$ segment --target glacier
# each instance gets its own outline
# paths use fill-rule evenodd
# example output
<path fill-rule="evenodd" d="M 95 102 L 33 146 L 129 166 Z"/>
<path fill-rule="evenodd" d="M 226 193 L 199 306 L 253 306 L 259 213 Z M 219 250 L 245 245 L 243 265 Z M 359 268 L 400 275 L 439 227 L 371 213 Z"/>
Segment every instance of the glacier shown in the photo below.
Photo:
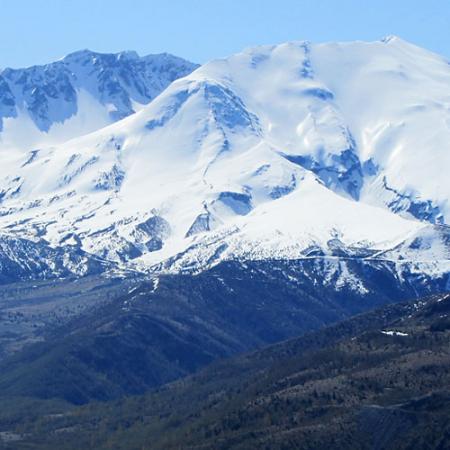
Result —
<path fill-rule="evenodd" d="M 204 270 L 223 261 L 298 260 L 321 260 L 320 276 L 365 292 L 364 280 L 352 271 L 350 261 L 356 260 L 375 265 L 389 263 L 399 280 L 413 273 L 439 279 L 450 289 L 450 205 L 450 184 L 446 168 L 450 168 L 450 65 L 446 59 L 392 36 L 379 41 L 313 44 L 303 41 L 257 47 L 199 66 L 165 56 L 148 60 L 131 53 L 101 56 L 91 52 L 79 52 L 49 66 L 18 75 L 4 70 L 0 75 L 2 129 L 0 189 L 0 232 L 69 253 L 76 251 L 131 270 L 158 273 Z M 33 90 L 25 89 L 20 95 L 8 86 L 22 78 L 32 85 L 45 76 L 45 90 L 33 93 L 33 101 L 46 94 L 49 100 L 36 109 L 27 97 L 27 112 L 15 110 Z M 84 113 L 96 116 L 92 127 L 71 128 L 70 122 L 80 116 L 78 102 L 84 94 L 97 105 Z M 14 127 L 23 131 L 26 122 L 40 137 L 30 145 L 12 139 Z M 163 72 L 162 81 L 141 87 L 149 72 L 153 78 Z M 132 67 L 133 82 L 128 83 L 120 70 Z M 76 66 L 82 84 L 72 84 Z M 62 67 L 68 78 L 53 75 Z M 92 88 L 93 77 L 99 84 Z M 103 76 L 113 77 L 104 83 Z"/>

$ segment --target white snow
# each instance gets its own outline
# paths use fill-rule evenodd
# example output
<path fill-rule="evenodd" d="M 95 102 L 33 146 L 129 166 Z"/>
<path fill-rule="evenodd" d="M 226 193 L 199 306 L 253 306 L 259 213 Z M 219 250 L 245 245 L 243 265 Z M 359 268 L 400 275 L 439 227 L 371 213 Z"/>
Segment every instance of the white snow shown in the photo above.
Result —
<path fill-rule="evenodd" d="M 68 140 L 74 138 L 93 132 L 110 124 L 111 120 L 108 115 L 107 109 L 100 104 L 90 93 L 81 88 L 77 93 L 78 101 L 78 112 L 68 119 L 63 122 L 58 122 L 54 123 L 48 132 L 40 131 L 33 122 L 28 114 L 22 109 L 19 110 L 17 118 L 9 118 L 3 119 L 3 130 L 0 134 L 1 152 L 11 152 L 26 149 L 36 149 L 64 143 Z"/>
<path fill-rule="evenodd" d="M 185 267 L 205 267 L 224 259 L 306 258 L 310 248 L 321 248 L 332 269 L 340 272 L 337 286 L 349 283 L 362 292 L 368 289 L 350 274 L 330 249 L 330 240 L 347 248 L 376 250 L 378 257 L 403 263 L 417 262 L 417 270 L 441 274 L 449 269 L 450 252 L 445 227 L 437 228 L 412 216 L 405 208 L 397 213 L 389 208 L 397 192 L 420 202 L 429 201 L 449 223 L 450 183 L 446 168 L 450 168 L 450 65 L 442 58 L 396 38 L 387 41 L 316 44 L 297 42 L 254 48 L 221 60 L 209 62 L 186 77 L 174 82 L 148 105 L 134 108 L 139 112 L 84 136 L 77 135 L 106 124 L 107 110 L 89 106 L 60 126 L 55 124 L 47 135 L 32 135 L 26 118 L 4 120 L 4 134 L 0 149 L 0 193 L 4 194 L 0 209 L 0 229 L 11 228 L 19 235 L 35 239 L 42 234 L 53 245 L 59 245 L 70 232 L 78 235 L 85 250 L 117 261 L 130 242 L 143 254 L 131 263 L 146 269 L 173 257 L 172 270 L 181 270 Z M 137 226 L 154 215 L 165 219 L 171 231 L 163 240 L 162 249 L 148 249 L 149 237 Z M 8 138 L 21 132 L 41 149 L 30 162 L 30 153 L 11 149 Z M 375 169 L 367 173 L 361 168 L 369 159 Z M 339 159 L 347 149 L 355 160 Z M 356 180 L 354 193 L 346 177 Z M 194 223 L 201 227 L 187 236 Z M 323 165 L 328 171 L 319 171 L 314 164 Z M 349 172 L 356 160 L 361 167 Z"/>
<path fill-rule="evenodd" d="M 392 330 L 382 330 L 381 333 L 386 335 L 393 336 L 408 336 L 408 334 L 403 332 Z"/>
<path fill-rule="evenodd" d="M 153 287 L 151 292 L 155 292 L 158 289 L 159 285 L 159 278 L 157 277 L 152 280 L 153 282 Z"/>

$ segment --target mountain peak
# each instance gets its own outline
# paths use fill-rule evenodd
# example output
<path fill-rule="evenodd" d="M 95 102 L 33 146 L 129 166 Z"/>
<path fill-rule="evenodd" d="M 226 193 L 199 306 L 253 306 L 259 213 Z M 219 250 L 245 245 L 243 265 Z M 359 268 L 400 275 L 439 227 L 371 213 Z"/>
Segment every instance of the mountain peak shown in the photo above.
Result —
<path fill-rule="evenodd" d="M 388 35 L 383 37 L 381 40 L 381 42 L 386 43 L 390 43 L 402 41 L 405 42 L 405 41 L 398 36 L 391 34 L 393 35 Z"/>
<path fill-rule="evenodd" d="M 6 69 L 0 75 L 0 130 L 3 142 L 7 147 L 20 148 L 47 145 L 66 140 L 89 133 L 130 115 L 153 99 L 173 81 L 190 73 L 197 65 L 168 54 L 140 57 L 135 51 L 124 51 L 117 53 L 100 53 L 84 49 L 69 54 L 60 60 L 44 65 L 21 69 Z M 26 130 L 14 125 L 20 121 L 24 121 Z M 6 118 L 9 126 L 4 129 L 3 123 Z"/>
<path fill-rule="evenodd" d="M 76 62 L 82 60 L 97 58 L 106 59 L 113 59 L 118 61 L 123 60 L 139 60 L 140 57 L 136 51 L 131 50 L 127 50 L 114 53 L 106 53 L 93 51 L 89 49 L 83 49 L 73 52 L 72 52 L 63 57 L 60 61 L 69 62 Z"/>
<path fill-rule="evenodd" d="M 71 64 L 67 71 L 45 72 L 45 82 L 27 100 L 32 116 L 51 135 L 54 122 L 69 122 L 75 113 L 73 98 L 86 90 L 109 118 L 108 127 L 97 127 L 97 132 L 54 146 L 29 147 L 40 151 L 24 154 L 6 170 L 16 176 L 1 181 L 0 226 L 10 229 L 19 220 L 29 236 L 39 234 L 56 246 L 75 241 L 82 249 L 101 257 L 146 268 L 161 267 L 165 270 L 208 267 L 226 259 L 303 258 L 309 255 L 388 255 L 393 261 L 415 261 L 421 256 L 437 265 L 426 263 L 426 269 L 441 277 L 448 261 L 448 233 L 433 224 L 448 223 L 450 187 L 446 173 L 430 163 L 430 152 L 445 166 L 450 165 L 447 144 L 450 138 L 445 95 L 450 85 L 450 67 L 425 51 L 377 43 L 315 44 L 299 41 L 252 49 L 206 64 L 193 72 L 196 66 L 164 54 L 141 58 L 127 53 L 93 57 L 84 50 L 74 58 L 87 56 L 88 64 Z M 45 96 L 47 85 L 61 85 L 61 96 Z M 33 86 L 25 72 L 16 78 Z M 53 217 L 59 217 L 43 231 L 41 226 Z M 69 239 L 67 229 L 75 236 Z"/>

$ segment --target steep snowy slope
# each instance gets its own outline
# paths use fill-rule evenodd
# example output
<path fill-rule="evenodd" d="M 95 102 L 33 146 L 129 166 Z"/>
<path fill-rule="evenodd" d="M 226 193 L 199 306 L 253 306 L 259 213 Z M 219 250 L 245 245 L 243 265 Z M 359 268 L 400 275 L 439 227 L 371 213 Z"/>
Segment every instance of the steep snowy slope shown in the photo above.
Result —
<path fill-rule="evenodd" d="M 13 148 L 23 148 L 29 151 L 36 147 L 61 142 L 96 130 L 133 113 L 152 100 L 174 80 L 186 75 L 196 68 L 196 65 L 177 57 L 168 54 L 139 56 L 134 52 L 123 52 L 116 54 L 103 54 L 84 50 L 70 54 L 59 61 L 50 64 L 22 69 L 5 69 L 0 72 L 0 143 L 2 149 Z"/>
<path fill-rule="evenodd" d="M 450 153 L 448 149 L 450 134 L 450 65 L 442 58 L 392 36 L 380 42 L 358 42 L 339 44 L 327 44 L 289 43 L 277 46 L 252 49 L 223 61 L 214 62 L 197 71 L 195 77 L 200 73 L 207 79 L 212 79 L 234 90 L 252 113 L 258 117 L 265 141 L 288 159 L 314 172 L 332 189 L 353 198 L 385 205 L 396 212 L 406 212 L 412 216 L 434 222 L 449 222 L 448 202 L 450 187 L 446 171 L 439 168 L 450 168 Z"/>
<path fill-rule="evenodd" d="M 398 262 L 400 278 L 405 269 L 443 277 L 450 271 L 449 207 L 450 185 L 444 168 L 450 168 L 450 96 L 450 66 L 444 59 L 395 38 L 378 42 L 316 45 L 302 42 L 255 48 L 222 60 L 213 61 L 171 84 L 164 92 L 137 113 L 87 136 L 27 153 L 2 153 L 0 227 L 32 240 L 46 239 L 54 246 L 73 246 L 107 259 L 132 263 L 139 267 L 172 270 L 199 270 L 225 259 L 253 260 L 274 258 L 291 259 L 305 258 L 389 260 Z M 346 271 L 345 263 L 332 270 Z"/>

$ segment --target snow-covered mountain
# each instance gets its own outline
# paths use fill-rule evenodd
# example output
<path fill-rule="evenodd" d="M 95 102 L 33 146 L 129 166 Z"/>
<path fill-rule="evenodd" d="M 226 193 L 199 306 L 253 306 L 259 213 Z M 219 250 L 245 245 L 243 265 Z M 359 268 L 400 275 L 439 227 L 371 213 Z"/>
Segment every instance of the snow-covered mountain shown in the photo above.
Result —
<path fill-rule="evenodd" d="M 399 280 L 406 274 L 423 274 L 446 281 L 450 272 L 450 184 L 447 172 L 450 167 L 450 64 L 444 59 L 395 37 L 376 42 L 314 44 L 299 42 L 253 48 L 225 59 L 213 61 L 172 83 L 158 97 L 131 95 L 127 98 L 148 104 L 132 115 L 132 106 L 101 99 L 103 105 L 115 104 L 115 117 L 130 116 L 92 133 L 55 145 L 42 146 L 28 151 L 1 152 L 2 177 L 0 181 L 0 228 L 6 232 L 35 242 L 43 240 L 53 248 L 75 249 L 134 268 L 170 271 L 200 270 L 228 259 L 251 260 L 316 258 L 327 263 L 316 276 L 339 285 L 347 283 L 364 293 L 364 280 L 351 273 L 346 261 L 354 258 L 372 262 L 391 261 Z M 55 64 L 68 64 L 67 59 Z"/>
<path fill-rule="evenodd" d="M 0 72 L 0 141 L 2 148 L 24 148 L 31 151 L 35 147 L 57 143 L 94 131 L 133 113 L 147 104 L 169 85 L 173 81 L 190 73 L 197 65 L 169 54 L 151 55 L 140 57 L 136 52 L 123 52 L 115 54 L 103 54 L 84 50 L 73 53 L 54 63 L 22 69 L 5 69 Z"/>

